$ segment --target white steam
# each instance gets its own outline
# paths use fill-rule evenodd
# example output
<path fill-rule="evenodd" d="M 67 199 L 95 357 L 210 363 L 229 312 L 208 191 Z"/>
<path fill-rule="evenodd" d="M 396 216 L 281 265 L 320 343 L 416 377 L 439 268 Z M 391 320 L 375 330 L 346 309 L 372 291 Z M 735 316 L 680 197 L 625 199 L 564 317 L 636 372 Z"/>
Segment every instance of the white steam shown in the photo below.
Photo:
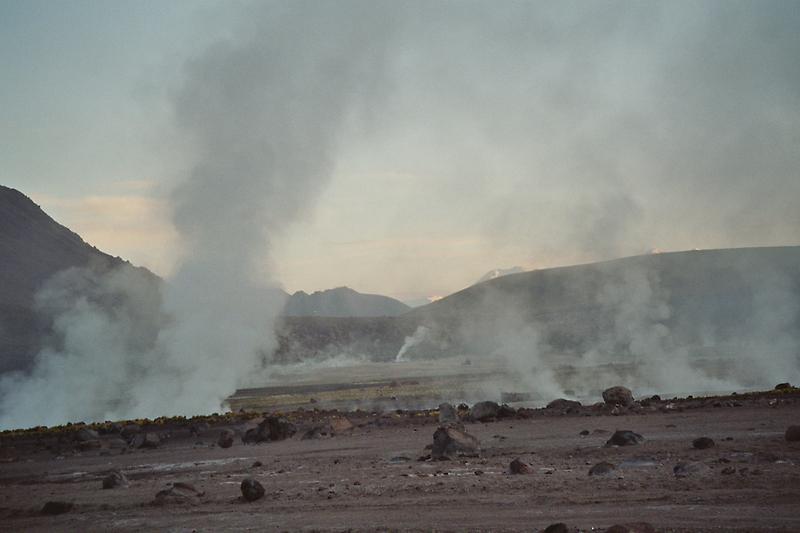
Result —
<path fill-rule="evenodd" d="M 404 343 L 398 352 L 395 357 L 395 362 L 401 362 L 405 360 L 404 357 L 408 350 L 420 344 L 425 341 L 430 330 L 424 326 L 418 326 L 414 333 L 410 336 L 405 336 Z"/>
<path fill-rule="evenodd" d="M 135 271 L 126 267 L 108 272 L 91 268 L 69 271 L 51 280 L 38 296 L 41 309 L 54 319 L 54 335 L 49 347 L 40 353 L 31 375 L 5 377 L 1 384 L 0 427 L 175 414 L 194 414 L 215 411 L 246 375 L 275 350 L 274 321 L 283 304 L 271 288 L 277 282 L 269 277 L 269 243 L 310 207 L 331 174 L 337 134 L 348 117 L 353 99 L 367 100 L 367 90 L 378 81 L 384 40 L 389 33 L 377 19 L 386 20 L 386 11 L 369 2 L 352 2 L 346 10 L 333 3 L 293 2 L 289 4 L 265 4 L 250 12 L 253 28 L 241 42 L 220 42 L 188 64 L 185 82 L 173 99 L 176 119 L 193 155 L 189 175 L 172 193 L 174 220 L 185 254 L 175 274 L 163 287 L 163 298 Z"/>

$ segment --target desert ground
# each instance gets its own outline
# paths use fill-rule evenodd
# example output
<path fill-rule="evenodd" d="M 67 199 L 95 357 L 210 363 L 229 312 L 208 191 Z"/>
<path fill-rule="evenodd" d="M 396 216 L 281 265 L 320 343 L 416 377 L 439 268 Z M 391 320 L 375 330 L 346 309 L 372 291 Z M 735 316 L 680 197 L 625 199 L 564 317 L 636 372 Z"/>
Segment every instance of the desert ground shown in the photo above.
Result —
<path fill-rule="evenodd" d="M 765 392 L 698 398 L 639 398 L 629 407 L 604 403 L 555 405 L 549 408 L 505 407 L 482 421 L 473 421 L 466 405 L 457 410 L 460 419 L 451 425 L 479 439 L 479 454 L 432 460 L 430 447 L 439 424 L 439 410 L 335 410 L 314 403 L 284 411 L 253 412 L 90 426 L 77 425 L 0 434 L 0 529 L 8 531 L 345 531 L 349 530 L 540 531 L 561 521 L 573 531 L 603 531 L 615 524 L 647 522 L 658 531 L 800 531 L 800 442 L 789 442 L 784 434 L 790 426 L 800 424 L 800 390 L 791 387 Z M 254 431 L 265 416 L 291 424 L 297 432 L 285 439 L 252 444 L 241 441 L 249 429 Z M 643 442 L 628 446 L 605 446 L 614 430 L 632 430 L 645 438 Z M 246 502 L 239 486 L 248 477 L 263 485 L 264 497 Z M 115 470 L 128 480 L 121 486 L 104 490 L 104 479 Z M 604 461 L 614 466 L 604 475 L 588 475 L 590 468 Z M 526 473 L 510 474 L 509 465 L 516 458 L 529 465 Z M 692 442 L 701 436 L 713 439 L 713 446 L 696 450 Z M 232 446 L 222 448 L 220 434 L 232 430 Z"/>

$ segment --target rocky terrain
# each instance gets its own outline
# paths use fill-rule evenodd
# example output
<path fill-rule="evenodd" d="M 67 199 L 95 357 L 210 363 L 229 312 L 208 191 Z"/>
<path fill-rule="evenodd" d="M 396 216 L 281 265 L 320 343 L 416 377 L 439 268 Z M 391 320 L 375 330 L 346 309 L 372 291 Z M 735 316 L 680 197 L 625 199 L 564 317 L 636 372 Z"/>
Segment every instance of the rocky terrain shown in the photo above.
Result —
<path fill-rule="evenodd" d="M 488 402 L 417 411 L 387 411 L 296 409 L 290 412 L 249 413 L 69 426 L 2 433 L 0 439 L 0 529 L 11 531 L 231 531 L 247 529 L 275 531 L 482 530 L 500 531 L 719 532 L 798 531 L 800 518 L 800 390 L 783 383 L 774 391 L 707 398 L 637 398 L 623 387 L 608 390 L 592 406 L 560 399 L 541 409 L 517 409 Z"/>

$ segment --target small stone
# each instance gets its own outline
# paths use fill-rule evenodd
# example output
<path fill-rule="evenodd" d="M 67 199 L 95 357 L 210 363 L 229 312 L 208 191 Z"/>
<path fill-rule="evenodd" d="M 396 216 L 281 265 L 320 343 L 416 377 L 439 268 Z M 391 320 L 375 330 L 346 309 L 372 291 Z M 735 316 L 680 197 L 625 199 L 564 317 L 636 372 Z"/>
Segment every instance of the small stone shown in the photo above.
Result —
<path fill-rule="evenodd" d="M 102 488 L 105 489 L 124 488 L 129 486 L 129 482 L 126 476 L 122 472 L 117 470 L 113 470 L 103 479 L 102 484 Z"/>
<path fill-rule="evenodd" d="M 530 474 L 532 471 L 530 466 L 526 463 L 517 458 L 510 463 L 509 470 L 510 474 Z"/>
<path fill-rule="evenodd" d="M 259 482 L 252 478 L 246 478 L 241 483 L 240 487 L 243 499 L 247 501 L 255 501 L 263 497 L 265 493 L 265 489 Z"/>
<path fill-rule="evenodd" d="M 695 449 L 706 449 L 714 447 L 715 445 L 714 441 L 710 438 L 706 437 L 701 437 L 694 440 L 692 444 Z"/>
<path fill-rule="evenodd" d="M 263 463 L 260 461 L 255 461 L 252 465 L 253 468 L 259 467 L 263 466 Z"/>
<path fill-rule="evenodd" d="M 644 437 L 637 433 L 627 430 L 617 430 L 605 444 L 606 447 L 615 446 L 620 446 L 637 445 L 644 441 Z"/>
<path fill-rule="evenodd" d="M 617 466 L 607 462 L 600 462 L 589 469 L 588 476 L 607 476 L 613 474 Z"/>
<path fill-rule="evenodd" d="M 41 514 L 48 515 L 56 515 L 63 514 L 69 512 L 74 509 L 75 504 L 71 502 L 57 501 L 49 501 L 44 504 L 41 510 Z"/>
<path fill-rule="evenodd" d="M 795 442 L 800 441 L 800 426 L 795 425 L 789 426 L 785 433 L 785 440 L 791 442 Z"/>
<path fill-rule="evenodd" d="M 588 436 L 590 434 L 589 430 L 583 430 L 578 434 L 581 436 Z"/>
<path fill-rule="evenodd" d="M 673 468 L 673 472 L 676 478 L 681 478 L 688 477 L 691 475 L 700 473 L 706 470 L 707 467 L 703 464 L 698 462 L 678 462 Z"/>

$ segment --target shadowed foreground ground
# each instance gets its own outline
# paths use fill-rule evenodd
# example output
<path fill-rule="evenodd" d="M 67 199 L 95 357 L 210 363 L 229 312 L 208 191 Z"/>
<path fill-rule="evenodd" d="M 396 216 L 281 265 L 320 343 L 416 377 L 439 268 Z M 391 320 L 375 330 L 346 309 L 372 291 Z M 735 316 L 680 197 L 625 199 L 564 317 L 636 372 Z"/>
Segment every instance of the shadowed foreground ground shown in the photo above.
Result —
<path fill-rule="evenodd" d="M 553 522 L 564 522 L 585 531 L 627 521 L 649 521 L 660 531 L 800 531 L 800 443 L 787 442 L 783 434 L 789 425 L 800 424 L 800 398 L 794 394 L 762 394 L 723 399 L 667 401 L 634 412 L 613 417 L 609 408 L 587 407 L 569 415 L 551 410 L 521 410 L 516 417 L 488 423 L 466 423 L 466 430 L 481 439 L 482 457 L 447 461 L 418 461 L 437 426 L 436 412 L 344 413 L 356 426 L 329 438 L 301 440 L 304 430 L 330 417 L 332 412 L 301 411 L 287 414 L 301 430 L 289 440 L 245 446 L 238 437 L 232 448 L 222 449 L 214 444 L 222 427 L 230 427 L 240 432 L 260 421 L 223 419 L 198 427 L 199 436 L 191 435 L 187 424 L 173 423 L 151 428 L 171 437 L 155 449 L 116 448 L 122 442 L 114 434 L 101 435 L 101 448 L 77 452 L 70 432 L 0 437 L 0 529 L 12 531 L 116 531 L 350 530 L 515 530 L 540 531 Z M 155 493 L 178 481 L 190 483 L 204 493 L 197 505 L 153 505 Z M 631 429 L 648 439 L 641 445 L 609 448 L 603 446 L 614 429 Z M 248 475 L 263 483 L 266 497 L 252 503 L 241 502 L 239 484 Z M 128 488 L 101 490 L 101 480 L 111 468 L 123 471 L 131 481 Z M 77 507 L 65 514 L 44 517 L 39 511 L 47 500 L 73 501 Z M 588 468 L 603 460 L 619 467 L 610 477 L 588 477 Z M 508 464 L 518 456 L 532 466 L 530 475 L 509 475 Z M 673 474 L 673 466 L 681 461 L 697 463 L 699 470 L 679 479 Z M 717 446 L 703 450 L 692 449 L 692 440 L 702 435 L 713 438 Z"/>

